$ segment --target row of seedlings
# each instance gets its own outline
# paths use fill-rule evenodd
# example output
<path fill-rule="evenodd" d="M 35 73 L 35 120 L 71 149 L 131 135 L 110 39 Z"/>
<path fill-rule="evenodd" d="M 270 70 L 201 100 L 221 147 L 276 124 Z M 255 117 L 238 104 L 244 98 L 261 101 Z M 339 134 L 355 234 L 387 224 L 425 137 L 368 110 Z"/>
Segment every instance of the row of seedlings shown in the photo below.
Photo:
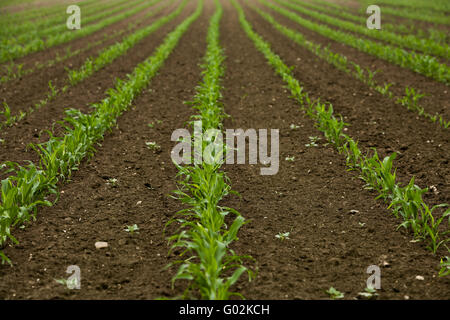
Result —
<path fill-rule="evenodd" d="M 172 280 L 172 287 L 176 280 L 188 280 L 190 283 L 180 298 L 198 298 L 210 300 L 223 300 L 235 295 L 242 297 L 240 293 L 229 290 L 246 270 L 251 281 L 253 272 L 243 265 L 243 260 L 250 257 L 237 255 L 230 247 L 231 243 L 236 240 L 238 231 L 246 222 L 243 216 L 235 210 L 218 204 L 221 200 L 232 192 L 229 179 L 224 171 L 220 170 L 226 150 L 218 137 L 222 127 L 222 120 L 226 117 L 221 102 L 221 78 L 224 73 L 223 61 L 224 55 L 219 43 L 219 26 L 222 13 L 222 8 L 218 0 L 215 0 L 216 10 L 210 21 L 207 37 L 207 48 L 202 67 L 203 80 L 197 88 L 195 97 L 191 103 L 198 114 L 191 117 L 191 124 L 198 132 L 192 141 L 185 137 L 184 142 L 189 146 L 194 145 L 194 159 L 189 155 L 184 155 L 189 165 L 183 166 L 174 162 L 178 170 L 178 190 L 174 191 L 174 197 L 188 207 L 179 211 L 165 226 L 178 225 L 176 232 L 168 238 L 171 245 L 169 253 L 181 250 L 181 259 L 169 264 L 168 267 L 179 265 L 178 270 Z M 199 134 L 204 139 L 198 139 Z"/>

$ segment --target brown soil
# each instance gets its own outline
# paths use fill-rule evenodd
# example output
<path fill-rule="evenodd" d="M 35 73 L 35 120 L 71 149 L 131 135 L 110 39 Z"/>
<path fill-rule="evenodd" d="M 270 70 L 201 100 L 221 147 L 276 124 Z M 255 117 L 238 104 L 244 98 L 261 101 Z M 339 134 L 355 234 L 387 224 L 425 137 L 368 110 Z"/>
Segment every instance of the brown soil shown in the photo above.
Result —
<path fill-rule="evenodd" d="M 223 99 L 225 110 L 232 117 L 225 121 L 225 128 L 280 129 L 280 168 L 277 175 L 261 177 L 258 165 L 229 165 L 223 166 L 241 197 L 230 196 L 222 204 L 237 209 L 250 222 L 241 229 L 234 247 L 238 254 L 250 254 L 256 259 L 259 272 L 255 281 L 248 283 L 243 277 L 235 288 L 248 299 L 327 299 L 325 291 L 332 286 L 344 293 L 346 299 L 353 299 L 365 288 L 370 264 L 381 266 L 381 299 L 447 299 L 450 294 L 450 278 L 437 278 L 439 257 L 430 253 L 422 243 L 411 243 L 412 235 L 403 230 L 394 231 L 400 221 L 391 216 L 386 204 L 373 198 L 377 195 L 366 190 L 355 172 L 348 172 L 343 158 L 325 140 L 308 117 L 302 113 L 270 66 L 241 29 L 236 12 L 229 1 L 222 0 L 224 11 L 221 26 L 221 42 L 226 54 Z M 183 102 L 192 99 L 200 76 L 199 64 L 206 48 L 205 37 L 209 19 L 214 9 L 212 2 L 207 1 L 203 15 L 192 25 L 150 85 L 136 100 L 133 107 L 119 118 L 117 128 L 107 135 L 93 158 L 84 162 L 67 183 L 61 186 L 61 198 L 54 207 L 40 209 L 36 220 L 13 232 L 21 243 L 4 250 L 15 263 L 14 267 L 0 266 L 0 299 L 149 299 L 178 296 L 186 286 L 181 281 L 171 290 L 170 281 L 176 269 L 162 270 L 175 256 L 166 256 L 169 248 L 163 233 L 164 225 L 180 207 L 180 203 L 168 196 L 175 187 L 176 170 L 170 159 L 170 152 L 175 144 L 169 140 L 174 129 L 186 127 L 193 110 Z M 397 161 L 401 179 L 419 172 L 418 184 L 435 183 L 441 194 L 428 197 L 431 202 L 448 200 L 448 140 L 448 134 L 388 101 L 369 95 L 365 87 L 355 80 L 342 74 L 281 36 L 247 8 L 248 18 L 289 65 L 296 65 L 296 76 L 314 96 L 333 102 L 336 111 L 343 114 L 351 124 L 348 133 L 361 141 L 363 147 L 376 146 L 384 153 L 396 150 L 403 152 Z M 53 279 L 67 278 L 65 271 L 70 264 L 81 268 L 81 290 L 67 290 Z M 154 41 L 147 41 L 116 65 L 123 66 L 139 51 L 151 51 Z M 145 141 L 154 141 L 161 146 L 161 152 L 153 152 L 146 147 Z M 310 136 L 320 136 L 319 147 L 306 147 Z M 123 230 L 134 223 L 139 226 L 139 233 L 131 235 Z M 108 241 L 109 248 L 96 250 L 95 241 Z M 289 239 L 282 241 L 274 237 L 281 232 L 290 232 Z M 126 70 L 110 70 L 112 76 L 123 77 Z M 78 97 L 85 103 L 102 97 Z M 106 184 L 110 178 L 117 178 L 117 186 Z M 420 145 L 425 137 L 435 142 Z M 287 156 L 295 156 L 294 162 L 285 161 Z M 291 130 L 290 124 L 300 125 L 299 129 Z M 153 128 L 147 126 L 151 121 L 155 124 Z"/>

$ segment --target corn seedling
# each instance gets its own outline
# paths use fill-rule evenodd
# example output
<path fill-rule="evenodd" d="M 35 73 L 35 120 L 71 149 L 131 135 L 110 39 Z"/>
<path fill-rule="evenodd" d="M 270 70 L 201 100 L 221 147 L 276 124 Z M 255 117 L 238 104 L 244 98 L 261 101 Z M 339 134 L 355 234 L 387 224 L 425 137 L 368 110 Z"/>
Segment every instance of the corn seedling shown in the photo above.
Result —
<path fill-rule="evenodd" d="M 0 116 L 1 115 L 6 119 L 4 122 L 4 124 L 8 126 L 12 125 L 16 121 L 16 117 L 11 114 L 11 110 L 7 103 L 5 102 L 3 102 L 3 104 L 4 110 L 0 112 Z"/>
<path fill-rule="evenodd" d="M 283 232 L 281 232 L 277 234 L 276 233 L 275 238 L 276 238 L 282 241 L 287 240 L 285 239 L 290 239 L 289 236 L 290 236 L 290 232 L 281 233 Z"/>
<path fill-rule="evenodd" d="M 107 180 L 107 184 L 112 186 L 115 187 L 117 186 L 118 180 L 115 178 L 110 178 Z"/>
<path fill-rule="evenodd" d="M 148 149 L 155 151 L 159 151 L 161 149 L 160 145 L 159 145 L 155 142 L 151 142 L 151 141 L 149 142 L 145 142 L 146 145 Z"/>
<path fill-rule="evenodd" d="M 365 77 L 364 74 L 364 69 L 361 68 L 358 64 L 352 63 L 355 69 L 355 76 L 363 82 L 364 82 Z"/>
<path fill-rule="evenodd" d="M 367 75 L 364 82 L 370 87 L 375 87 L 376 83 L 375 85 L 374 77 L 377 72 L 378 71 L 371 71 L 370 69 L 366 69 Z"/>
<path fill-rule="evenodd" d="M 138 228 L 137 224 L 133 224 L 135 225 L 128 226 L 123 230 L 131 234 L 138 233 L 139 228 Z"/>
<path fill-rule="evenodd" d="M 447 257 L 441 259 L 440 263 L 440 267 L 439 276 L 441 277 L 445 276 L 449 276 L 450 274 L 450 258 L 449 256 L 445 256 Z"/>
<path fill-rule="evenodd" d="M 286 161 L 293 162 L 295 160 L 295 156 L 291 156 L 290 158 L 289 156 L 285 158 Z"/>
<path fill-rule="evenodd" d="M 414 111 L 419 113 L 419 115 L 423 115 L 424 111 L 424 109 L 418 105 L 418 101 L 425 96 L 425 95 L 415 91 L 413 88 L 406 87 L 405 89 L 405 93 L 406 93 L 404 97 L 397 100 L 397 103 L 401 103 L 402 105 L 407 107 L 409 110 Z"/>
<path fill-rule="evenodd" d="M 309 139 L 310 139 L 310 143 L 304 145 L 307 147 L 318 147 L 319 145 L 317 143 L 319 139 L 320 141 L 320 138 L 316 136 L 310 136 Z"/>
<path fill-rule="evenodd" d="M 54 279 L 56 282 L 64 286 L 68 289 L 73 289 L 79 287 L 78 280 L 77 278 L 66 279 L 62 278 L 60 279 Z"/>
<path fill-rule="evenodd" d="M 390 87 L 393 85 L 390 83 L 385 83 L 384 86 L 375 85 L 375 90 L 382 94 L 382 95 L 387 96 L 390 98 L 394 97 L 393 96 L 393 94 L 390 90 Z"/>
<path fill-rule="evenodd" d="M 340 299 L 344 298 L 344 294 L 339 291 L 333 287 L 330 287 L 329 289 L 325 291 L 329 296 L 332 300 Z"/>
<path fill-rule="evenodd" d="M 105 34 L 103 38 L 95 42 L 91 42 L 87 45 L 82 48 L 73 51 L 70 45 L 65 49 L 65 53 L 62 57 L 57 51 L 55 59 L 48 59 L 45 63 L 39 62 L 35 63 L 34 67 L 23 70 L 22 71 L 23 65 L 17 65 L 17 71 L 9 76 L 4 76 L 0 79 L 0 83 L 9 81 L 9 80 L 18 78 L 23 75 L 27 75 L 46 67 L 52 67 L 57 63 L 62 62 L 66 60 L 83 52 L 85 52 L 94 47 L 101 44 L 107 40 L 113 38 L 117 37 L 121 35 L 125 32 L 131 30 L 143 20 L 139 19 L 132 24 L 126 29 L 122 29 L 118 31 L 114 32 L 110 34 Z M 70 72 L 70 69 L 65 68 L 66 72 Z M 141 19 L 144 19 L 149 16 L 147 15 Z"/>
<path fill-rule="evenodd" d="M 378 294 L 374 288 L 370 287 L 366 287 L 364 290 L 364 292 L 360 292 L 359 291 L 358 296 L 364 299 L 372 300 L 373 299 L 377 299 L 375 298 L 379 295 Z"/>
<path fill-rule="evenodd" d="M 55 97 L 58 93 L 59 89 L 58 91 L 54 85 L 53 85 L 51 81 L 49 81 L 49 85 L 50 91 L 48 94 L 48 99 L 50 99 L 50 100 Z"/>

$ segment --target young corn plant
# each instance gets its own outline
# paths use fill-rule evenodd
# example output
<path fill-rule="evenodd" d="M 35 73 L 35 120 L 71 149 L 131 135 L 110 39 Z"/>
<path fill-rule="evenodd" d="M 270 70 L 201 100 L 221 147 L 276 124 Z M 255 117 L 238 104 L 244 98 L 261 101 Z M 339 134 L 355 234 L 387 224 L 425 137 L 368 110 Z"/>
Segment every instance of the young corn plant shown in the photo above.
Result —
<path fill-rule="evenodd" d="M 440 263 L 440 267 L 439 276 L 441 277 L 445 276 L 449 276 L 450 274 L 450 258 L 449 256 L 445 256 L 447 257 L 441 259 Z"/>
<path fill-rule="evenodd" d="M 367 75 L 367 76 L 364 81 L 369 87 L 375 87 L 376 85 L 375 80 L 374 82 L 374 77 L 377 72 L 378 71 L 371 71 L 370 69 L 366 69 Z"/>
<path fill-rule="evenodd" d="M 406 106 L 409 110 L 420 113 L 419 114 L 419 115 L 423 115 L 425 111 L 423 107 L 419 106 L 418 101 L 425 96 L 425 94 L 421 94 L 417 92 L 412 88 L 406 87 L 405 90 L 406 95 L 402 98 L 398 98 L 396 102 Z"/>
<path fill-rule="evenodd" d="M 373 300 L 371 299 L 376 299 L 378 295 L 378 293 L 376 293 L 376 289 L 373 288 L 369 286 L 364 289 L 364 292 L 360 292 L 359 291 L 358 296 L 364 299 Z"/>
<path fill-rule="evenodd" d="M 403 221 L 398 228 L 402 227 L 413 230 L 415 239 L 421 240 L 428 239 L 429 244 L 428 248 L 435 254 L 439 247 L 450 240 L 443 238 L 450 231 L 440 231 L 440 226 L 450 214 L 450 210 L 445 211 L 439 218 L 435 218 L 434 210 L 438 208 L 446 207 L 446 204 L 437 205 L 430 209 L 422 199 L 422 195 L 429 190 L 419 188 L 414 182 L 414 177 L 406 187 L 400 187 L 396 182 L 396 174 L 392 164 L 397 154 L 392 154 L 381 161 L 375 151 L 372 157 L 364 157 L 361 162 L 360 167 L 362 174 L 362 179 L 366 181 L 367 188 L 377 191 L 380 195 L 376 198 L 382 198 L 390 201 L 389 207 L 397 218 L 401 217 Z"/>
<path fill-rule="evenodd" d="M 342 152 L 346 143 L 347 137 L 348 136 L 343 133 L 343 129 L 347 124 L 342 121 L 342 116 L 338 120 L 333 114 L 333 108 L 330 103 L 327 110 L 326 104 L 322 104 L 318 100 L 315 105 L 314 116 L 317 122 L 316 124 L 319 130 L 324 133 L 326 138 L 337 148 L 339 152 Z"/>
<path fill-rule="evenodd" d="M 9 126 L 13 125 L 16 121 L 16 116 L 12 115 L 11 110 L 7 103 L 5 102 L 3 102 L 3 106 L 4 110 L 2 111 L 0 111 L 0 115 L 4 117 L 5 119 L 2 124 L 8 126 Z"/>
<path fill-rule="evenodd" d="M 344 298 L 344 294 L 333 287 L 330 287 L 326 292 L 330 297 L 333 300 L 340 299 Z"/>
<path fill-rule="evenodd" d="M 437 219 L 433 213 L 435 209 L 448 206 L 445 204 L 436 205 L 430 209 L 422 199 L 423 194 L 429 190 L 423 189 L 414 184 L 414 177 L 407 186 L 403 188 L 399 187 L 395 189 L 390 207 L 392 207 L 393 211 L 396 216 L 402 216 L 404 222 L 398 226 L 401 227 L 410 228 L 414 233 L 415 238 L 418 240 L 423 240 L 428 239 L 429 243 L 428 248 L 434 253 L 436 253 L 438 248 L 450 240 L 450 238 L 442 238 L 450 233 L 450 209 L 447 210 Z M 448 224 L 446 231 L 440 231 L 440 226 L 447 218 Z"/>
<path fill-rule="evenodd" d="M 392 87 L 392 83 L 385 83 L 384 86 L 376 85 L 374 89 L 384 96 L 389 96 L 387 97 L 391 98 L 393 97 L 393 93 L 390 90 L 391 85 Z"/>
<path fill-rule="evenodd" d="M 53 85 L 51 81 L 49 81 L 49 86 L 50 92 L 48 94 L 48 99 L 50 100 L 54 98 L 58 94 L 59 90 Z"/>
<path fill-rule="evenodd" d="M 285 232 L 283 233 L 281 232 L 277 234 L 276 233 L 275 238 L 276 238 L 282 241 L 287 240 L 285 239 L 290 239 L 289 236 L 290 236 L 290 232 Z"/>
<path fill-rule="evenodd" d="M 161 146 L 156 143 L 156 142 L 149 141 L 144 143 L 146 144 L 146 145 L 148 149 L 155 151 L 157 151 L 161 150 Z"/>
<path fill-rule="evenodd" d="M 16 174 L 1 181 L 1 195 L 0 218 L 0 248 L 5 245 L 8 239 L 17 244 L 17 241 L 11 232 L 11 228 L 24 221 L 31 219 L 36 213 L 38 206 L 52 206 L 51 202 L 45 199 L 47 195 L 56 194 L 56 179 L 47 176 L 43 170 L 39 170 L 34 164 L 30 163 L 24 167 L 12 162 L 6 162 L 2 167 L 2 175 Z M 2 264 L 6 262 L 12 263 L 0 250 L 0 256 L 2 260 Z"/>
<path fill-rule="evenodd" d="M 139 228 L 136 223 L 135 225 L 134 223 L 134 225 L 127 226 L 124 230 L 125 231 L 132 235 L 132 234 L 136 233 L 140 233 L 138 232 Z"/>
<path fill-rule="evenodd" d="M 319 139 L 320 141 L 320 138 L 316 136 L 311 136 L 309 137 L 310 141 L 310 142 L 304 145 L 307 147 L 318 147 L 319 145 L 317 143 Z"/>
<path fill-rule="evenodd" d="M 375 149 L 372 157 L 365 156 L 362 159 L 360 167 L 362 172 L 362 179 L 366 181 L 366 188 L 374 190 L 380 194 L 377 198 L 387 199 L 394 190 L 396 186 L 396 171 L 392 172 L 393 166 L 393 162 L 397 155 L 394 153 L 386 157 L 381 161 L 378 156 L 378 155 Z"/>
<path fill-rule="evenodd" d="M 54 279 L 56 282 L 60 284 L 69 289 L 71 289 L 75 288 L 79 286 L 77 278 L 67 279 L 62 278 L 60 279 Z"/>
<path fill-rule="evenodd" d="M 365 81 L 364 69 L 360 67 L 361 66 L 352 62 L 353 67 L 354 65 L 355 71 L 355 75 L 360 81 L 365 82 L 364 79 Z"/>
<path fill-rule="evenodd" d="M 114 178 L 110 178 L 107 180 L 107 184 L 112 186 L 113 187 L 117 187 L 118 183 L 118 179 Z"/>
<path fill-rule="evenodd" d="M 352 170 L 354 168 L 360 168 L 361 164 L 362 153 L 361 152 L 358 147 L 358 142 L 355 142 L 353 139 L 349 138 L 347 142 L 348 142 L 344 147 L 344 152 L 346 155 L 346 164 L 350 169 L 348 170 Z"/>

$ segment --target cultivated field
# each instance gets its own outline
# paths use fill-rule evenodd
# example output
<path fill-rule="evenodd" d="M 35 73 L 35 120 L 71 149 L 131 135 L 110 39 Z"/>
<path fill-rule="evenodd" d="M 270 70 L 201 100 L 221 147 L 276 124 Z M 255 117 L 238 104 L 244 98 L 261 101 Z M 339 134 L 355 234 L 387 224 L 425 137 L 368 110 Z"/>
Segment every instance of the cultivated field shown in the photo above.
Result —
<path fill-rule="evenodd" d="M 0 299 L 150 299 L 167 298 L 240 299 L 450 299 L 450 169 L 450 2 L 445 0 L 102 0 L 67 1 L 59 0 L 5 0 L 0 2 L 0 157 L 1 172 L 0 237 Z M 367 7 L 376 3 L 381 10 L 381 29 L 369 29 Z M 76 10 L 68 11 L 70 4 L 80 8 L 80 26 L 70 31 L 68 23 L 77 24 Z M 242 163 L 230 163 L 241 151 L 246 157 Z M 222 134 L 231 140 L 233 146 L 220 145 Z M 183 146 L 184 163 L 174 161 Z"/>

